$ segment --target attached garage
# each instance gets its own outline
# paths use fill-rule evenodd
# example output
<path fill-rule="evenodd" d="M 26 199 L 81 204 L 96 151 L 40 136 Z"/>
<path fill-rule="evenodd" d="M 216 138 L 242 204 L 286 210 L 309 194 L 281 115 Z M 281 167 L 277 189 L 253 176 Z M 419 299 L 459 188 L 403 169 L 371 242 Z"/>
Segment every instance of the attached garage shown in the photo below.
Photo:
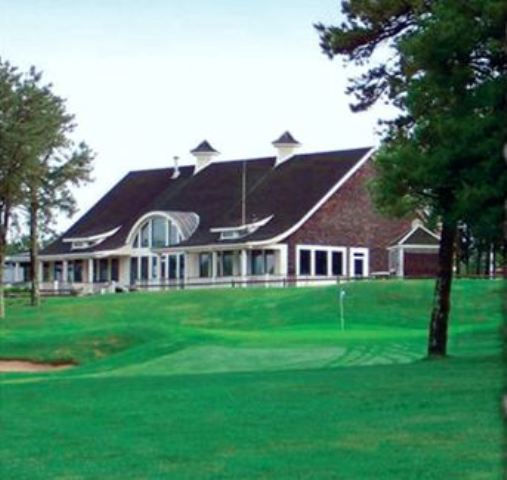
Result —
<path fill-rule="evenodd" d="M 389 268 L 390 274 L 400 277 L 432 277 L 436 275 L 438 267 L 439 236 L 429 230 L 417 221 L 412 227 L 411 230 L 399 238 L 388 247 L 389 255 Z"/>

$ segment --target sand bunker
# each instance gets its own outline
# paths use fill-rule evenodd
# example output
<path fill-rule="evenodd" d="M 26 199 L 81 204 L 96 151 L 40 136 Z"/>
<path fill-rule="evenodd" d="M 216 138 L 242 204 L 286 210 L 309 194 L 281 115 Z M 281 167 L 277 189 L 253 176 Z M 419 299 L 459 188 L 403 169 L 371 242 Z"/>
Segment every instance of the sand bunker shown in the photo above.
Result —
<path fill-rule="evenodd" d="M 35 362 L 23 360 L 0 360 L 0 373 L 20 372 L 31 373 L 51 371 L 62 370 L 74 367 L 76 365 L 68 362 L 66 363 L 45 363 Z"/>

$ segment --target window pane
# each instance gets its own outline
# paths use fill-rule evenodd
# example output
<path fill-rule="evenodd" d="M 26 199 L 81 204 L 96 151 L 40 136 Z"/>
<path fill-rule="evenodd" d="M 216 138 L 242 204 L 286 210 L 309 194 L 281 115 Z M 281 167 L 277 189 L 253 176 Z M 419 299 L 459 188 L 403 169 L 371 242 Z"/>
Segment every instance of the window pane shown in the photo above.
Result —
<path fill-rule="evenodd" d="M 251 254 L 251 270 L 253 275 L 262 275 L 265 273 L 264 268 L 264 258 L 263 251 L 261 250 L 253 250 Z"/>
<path fill-rule="evenodd" d="M 310 256 L 311 252 L 308 250 L 300 250 L 299 253 L 299 274 L 302 275 L 310 275 L 311 273 L 311 268 L 310 263 L 311 265 Z"/>
<path fill-rule="evenodd" d="M 119 281 L 119 267 L 118 260 L 117 258 L 113 258 L 111 261 L 111 280 L 116 282 Z"/>
<path fill-rule="evenodd" d="M 82 260 L 76 260 L 74 263 L 74 282 L 78 282 L 78 283 L 83 281 L 83 264 Z"/>
<path fill-rule="evenodd" d="M 170 222 L 170 245 L 174 245 L 178 244 L 180 240 L 178 230 L 174 223 Z"/>
<path fill-rule="evenodd" d="M 99 262 L 99 281 L 102 282 L 107 282 L 108 280 L 108 260 L 106 259 L 101 259 Z"/>
<path fill-rule="evenodd" d="M 185 256 L 182 254 L 180 254 L 179 257 L 179 278 L 182 279 L 184 278 L 185 272 Z"/>
<path fill-rule="evenodd" d="M 141 280 L 148 280 L 149 271 L 149 262 L 148 264 L 149 257 L 142 257 L 141 260 Z"/>
<path fill-rule="evenodd" d="M 166 246 L 166 220 L 161 217 L 155 217 L 152 221 L 152 247 L 162 247 Z"/>
<path fill-rule="evenodd" d="M 199 256 L 199 276 L 204 278 L 212 276 L 211 275 L 211 254 L 207 253 L 201 253 Z"/>
<path fill-rule="evenodd" d="M 150 258 L 152 258 L 152 262 L 151 277 L 152 279 L 156 279 L 158 275 L 158 257 L 154 256 Z"/>
<path fill-rule="evenodd" d="M 267 274 L 274 274 L 275 272 L 275 255 L 274 251 L 268 250 L 265 253 L 265 270 Z"/>
<path fill-rule="evenodd" d="M 218 254 L 219 270 L 219 276 L 233 276 L 233 260 L 234 256 L 232 251 L 226 251 Z"/>
<path fill-rule="evenodd" d="M 149 247 L 149 223 L 147 223 L 142 227 L 141 232 L 141 247 L 145 247 L 143 248 Z"/>
<path fill-rule="evenodd" d="M 363 258 L 355 258 L 354 261 L 354 275 L 357 276 L 363 276 L 364 274 L 364 262 Z"/>
<path fill-rule="evenodd" d="M 167 278 L 167 273 L 166 266 L 167 258 L 166 256 L 162 256 L 161 259 L 161 279 L 163 279 Z"/>
<path fill-rule="evenodd" d="M 133 243 L 133 248 L 139 248 L 139 232 L 135 237 Z"/>
<path fill-rule="evenodd" d="M 53 275 L 54 280 L 58 281 L 62 281 L 63 279 L 63 266 L 62 262 L 55 262 L 54 265 L 54 277 Z"/>
<path fill-rule="evenodd" d="M 138 279 L 138 258 L 136 257 L 132 257 L 130 263 L 130 278 L 131 284 L 134 284 Z"/>
<path fill-rule="evenodd" d="M 169 264 L 169 268 L 168 270 L 170 279 L 176 279 L 177 277 L 177 257 L 174 255 L 169 255 L 168 260 Z"/>
<path fill-rule="evenodd" d="M 339 275 L 343 275 L 343 256 L 342 252 L 332 252 L 332 275 L 339 276 Z"/>
<path fill-rule="evenodd" d="M 327 264 L 328 258 L 327 251 L 316 250 L 315 253 L 315 274 L 324 276 L 327 275 L 328 270 L 328 266 Z"/>

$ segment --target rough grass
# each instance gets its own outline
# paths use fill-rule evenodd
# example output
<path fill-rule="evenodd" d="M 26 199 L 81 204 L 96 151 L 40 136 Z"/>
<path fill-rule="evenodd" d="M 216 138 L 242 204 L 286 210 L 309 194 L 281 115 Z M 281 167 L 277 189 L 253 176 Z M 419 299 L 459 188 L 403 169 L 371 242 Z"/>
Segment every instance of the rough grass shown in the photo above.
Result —
<path fill-rule="evenodd" d="M 449 358 L 440 362 L 424 360 L 427 321 L 433 287 L 430 282 L 374 282 L 346 284 L 346 331 L 340 331 L 336 288 L 204 290 L 47 300 L 39 311 L 18 302 L 12 303 L 1 332 L 1 357 L 40 360 L 74 359 L 81 364 L 76 370 L 46 374 L 7 374 L 0 376 L 0 415 L 2 434 L 0 445 L 0 475 L 2 479 L 242 479 L 253 478 L 278 479 L 417 479 L 493 479 L 502 477 L 500 397 L 502 376 L 500 337 L 502 283 L 491 281 L 458 281 L 454 285 Z"/>

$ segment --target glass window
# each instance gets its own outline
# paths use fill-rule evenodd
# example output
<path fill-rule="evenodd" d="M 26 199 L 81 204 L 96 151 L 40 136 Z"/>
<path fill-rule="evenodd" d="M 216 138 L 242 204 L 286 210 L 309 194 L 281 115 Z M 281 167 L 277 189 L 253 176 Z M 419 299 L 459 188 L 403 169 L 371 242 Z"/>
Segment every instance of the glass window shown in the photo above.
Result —
<path fill-rule="evenodd" d="M 151 273 L 151 277 L 152 279 L 156 279 L 158 276 L 158 260 L 157 256 L 154 256 L 153 255 L 151 265 L 152 263 Z"/>
<path fill-rule="evenodd" d="M 232 276 L 233 274 L 234 253 L 231 251 L 225 251 L 223 252 L 219 252 L 217 256 L 218 264 L 218 276 Z"/>
<path fill-rule="evenodd" d="M 73 261 L 69 261 L 67 267 L 67 277 L 66 281 L 71 283 L 74 282 L 74 263 Z"/>
<path fill-rule="evenodd" d="M 135 237 L 133 243 L 133 248 L 139 248 L 139 232 Z"/>
<path fill-rule="evenodd" d="M 170 224 L 169 231 L 170 245 L 175 245 L 179 243 L 180 241 L 179 233 L 177 228 L 175 224 L 171 222 L 169 222 Z"/>
<path fill-rule="evenodd" d="M 206 278 L 211 276 L 212 274 L 211 270 L 212 262 L 212 254 L 208 253 L 200 253 L 199 256 L 199 276 L 202 278 Z"/>
<path fill-rule="evenodd" d="M 253 250 L 251 253 L 251 271 L 253 275 L 263 275 L 265 272 L 264 255 L 262 250 Z"/>
<path fill-rule="evenodd" d="M 177 277 L 177 259 L 176 255 L 169 255 L 168 259 L 169 265 L 168 270 L 170 279 L 176 279 Z"/>
<path fill-rule="evenodd" d="M 110 279 L 108 278 L 109 272 L 108 263 L 108 259 L 100 259 L 99 264 L 99 281 L 102 282 L 106 282 Z"/>
<path fill-rule="evenodd" d="M 179 257 L 179 278 L 182 279 L 184 278 L 185 274 L 185 256 L 182 254 L 181 254 L 177 257 Z"/>
<path fill-rule="evenodd" d="M 316 250 L 315 253 L 315 274 L 318 275 L 322 276 L 326 276 L 328 272 L 328 252 L 326 251 L 320 250 Z"/>
<path fill-rule="evenodd" d="M 79 283 L 83 281 L 83 261 L 81 260 L 76 260 L 74 263 L 74 277 L 73 281 Z"/>
<path fill-rule="evenodd" d="M 152 244 L 151 242 L 152 247 L 162 247 L 166 246 L 166 241 L 167 221 L 162 217 L 155 217 L 152 221 Z"/>
<path fill-rule="evenodd" d="M 150 246 L 149 245 L 149 223 L 148 221 L 141 229 L 141 233 L 140 231 L 141 237 L 141 247 L 145 248 Z"/>
<path fill-rule="evenodd" d="M 332 252 L 332 275 L 337 276 L 343 275 L 343 256 L 342 252 L 338 252 L 334 251 L 336 252 Z"/>
<path fill-rule="evenodd" d="M 266 250 L 265 253 L 265 271 L 266 273 L 271 275 L 275 273 L 275 252 L 271 250 Z"/>
<path fill-rule="evenodd" d="M 299 274 L 302 275 L 310 275 L 311 273 L 311 259 L 310 261 L 311 254 L 310 250 L 300 250 L 299 253 Z"/>
<path fill-rule="evenodd" d="M 130 278 L 131 284 L 134 284 L 138 279 L 138 258 L 136 257 L 132 257 L 130 263 Z"/>
<path fill-rule="evenodd" d="M 167 277 L 167 266 L 166 268 L 167 262 L 167 256 L 162 256 L 161 259 L 161 279 L 166 279 Z"/>
<path fill-rule="evenodd" d="M 63 279 L 63 266 L 62 262 L 58 262 L 60 261 L 54 263 L 54 277 L 53 275 L 54 280 L 58 281 L 62 281 Z"/>
<path fill-rule="evenodd" d="M 43 262 L 43 280 L 44 282 L 48 282 L 51 281 L 51 272 L 50 263 L 48 262 Z"/>
<path fill-rule="evenodd" d="M 149 257 L 142 257 L 141 260 L 141 280 L 145 280 L 144 281 L 148 280 L 149 276 Z"/>
<path fill-rule="evenodd" d="M 119 263 L 117 258 L 113 258 L 111 261 L 111 280 L 117 282 L 119 281 Z"/>

